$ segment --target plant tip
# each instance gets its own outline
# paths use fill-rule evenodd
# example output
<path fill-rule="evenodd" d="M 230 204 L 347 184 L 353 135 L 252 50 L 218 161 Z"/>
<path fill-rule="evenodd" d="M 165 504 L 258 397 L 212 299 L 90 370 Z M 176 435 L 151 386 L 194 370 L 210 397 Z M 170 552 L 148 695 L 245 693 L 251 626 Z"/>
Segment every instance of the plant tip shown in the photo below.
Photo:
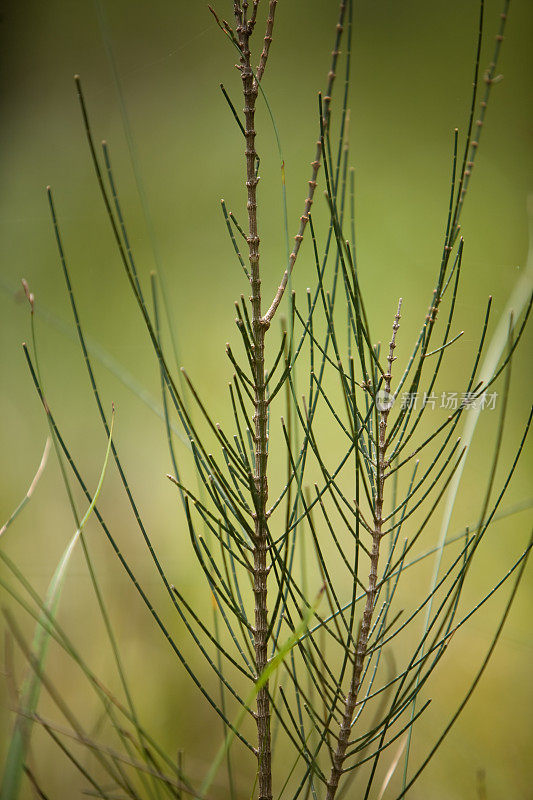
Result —
<path fill-rule="evenodd" d="M 33 293 L 30 292 L 28 283 L 24 277 L 21 281 L 25 294 L 26 297 L 31 307 L 32 313 L 34 309 L 34 297 Z"/>

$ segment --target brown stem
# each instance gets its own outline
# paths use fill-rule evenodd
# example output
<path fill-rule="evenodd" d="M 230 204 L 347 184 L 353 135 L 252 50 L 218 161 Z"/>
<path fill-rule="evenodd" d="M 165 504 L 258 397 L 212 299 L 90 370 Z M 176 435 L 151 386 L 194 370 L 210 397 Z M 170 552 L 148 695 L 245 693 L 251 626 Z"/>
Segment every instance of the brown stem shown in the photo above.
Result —
<path fill-rule="evenodd" d="M 274 19 L 278 0 L 270 0 L 269 9 L 269 13 L 266 26 L 266 30 L 264 38 L 264 44 L 256 74 L 256 79 L 258 83 L 260 82 L 264 73 L 272 40 L 272 35 L 274 23 Z"/>
<path fill-rule="evenodd" d="M 261 285 L 257 207 L 257 186 L 259 179 L 256 173 L 257 156 L 254 123 L 259 84 L 266 66 L 272 37 L 277 0 L 270 0 L 263 47 L 256 74 L 252 71 L 249 42 L 255 26 L 258 3 L 254 0 L 251 17 L 247 20 L 248 2 L 234 1 L 235 31 L 241 55 L 239 65 L 243 85 L 245 130 L 245 143 L 248 231 L 247 241 L 249 250 L 253 338 L 254 428 L 254 486 L 255 490 L 253 587 L 255 603 L 254 647 L 257 677 L 261 675 L 268 663 L 268 634 L 267 581 L 269 569 L 267 565 L 267 508 L 268 490 L 267 467 L 268 458 L 267 407 L 264 349 L 265 335 L 282 297 L 289 273 L 285 273 L 284 279 L 267 314 L 262 317 L 261 302 Z M 272 800 L 272 781 L 269 683 L 258 691 L 256 715 L 259 800 Z M 289 271 L 293 268 L 303 237 L 313 199 L 322 150 L 318 140 L 309 189 L 289 265 Z M 328 79 L 327 93 L 324 99 L 324 126 L 328 125 L 331 95 L 343 26 L 346 2 L 341 0 L 336 39 Z"/>
<path fill-rule="evenodd" d="M 257 678 L 261 675 L 268 663 L 268 659 L 267 560 L 267 518 L 266 507 L 268 495 L 267 464 L 268 457 L 267 430 L 267 402 L 265 380 L 264 338 L 269 325 L 261 317 L 261 285 L 259 259 L 259 243 L 257 212 L 257 186 L 259 179 L 256 173 L 257 154 L 255 143 L 256 134 L 254 124 L 258 84 L 251 67 L 249 41 L 253 28 L 246 23 L 245 15 L 236 2 L 235 6 L 236 32 L 241 52 L 240 65 L 244 97 L 246 178 L 247 196 L 248 228 L 247 244 L 249 249 L 253 343 L 254 421 L 254 453 L 255 457 L 254 480 L 255 489 L 253 586 L 255 606 L 254 646 Z M 258 691 L 256 714 L 259 800 L 272 800 L 271 748 L 269 687 L 268 683 Z M 267 29 L 272 30 L 273 18 L 268 24 Z"/>
<path fill-rule="evenodd" d="M 358 695 L 374 610 L 378 579 L 378 568 L 382 530 L 383 493 L 385 474 L 385 470 L 388 465 L 386 459 L 386 450 L 387 446 L 386 435 L 387 421 L 390 409 L 389 403 L 384 403 L 379 412 L 379 431 L 377 461 L 376 496 L 374 511 L 374 528 L 372 532 L 372 550 L 370 556 L 370 568 L 365 606 L 357 639 L 356 650 L 349 691 L 345 701 L 345 706 L 339 735 L 327 787 L 326 800 L 334 800 L 343 770 L 343 766 L 350 737 L 352 721 Z M 389 347 L 388 362 L 388 369 L 384 376 L 384 390 L 386 398 L 390 392 L 396 335 L 399 325 L 400 313 L 402 300 L 400 299 L 393 325 L 393 332 Z"/>

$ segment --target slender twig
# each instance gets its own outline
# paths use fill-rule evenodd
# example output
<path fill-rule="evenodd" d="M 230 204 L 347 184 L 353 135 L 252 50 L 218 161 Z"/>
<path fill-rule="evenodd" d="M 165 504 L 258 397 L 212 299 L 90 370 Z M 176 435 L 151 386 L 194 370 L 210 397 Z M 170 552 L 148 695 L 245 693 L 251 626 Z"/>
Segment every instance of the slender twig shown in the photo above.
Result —
<path fill-rule="evenodd" d="M 303 214 L 300 218 L 300 225 L 297 233 L 294 238 L 295 243 L 289 257 L 289 264 L 283 275 L 281 282 L 270 306 L 264 316 L 265 323 L 270 323 L 281 301 L 298 255 L 305 230 L 308 222 L 317 184 L 317 178 L 323 153 L 322 143 L 319 137 L 316 144 L 315 158 L 311 163 L 312 170 L 311 177 L 308 182 L 309 188 L 308 195 L 305 201 Z M 344 20 L 347 3 L 342 0 L 339 7 L 339 16 L 336 28 L 337 32 L 335 43 L 332 53 L 332 59 L 328 79 L 328 83 L 324 101 L 323 119 L 326 127 L 329 122 L 330 108 L 333 85 L 336 75 L 337 60 L 340 52 L 340 42 L 344 27 Z"/>

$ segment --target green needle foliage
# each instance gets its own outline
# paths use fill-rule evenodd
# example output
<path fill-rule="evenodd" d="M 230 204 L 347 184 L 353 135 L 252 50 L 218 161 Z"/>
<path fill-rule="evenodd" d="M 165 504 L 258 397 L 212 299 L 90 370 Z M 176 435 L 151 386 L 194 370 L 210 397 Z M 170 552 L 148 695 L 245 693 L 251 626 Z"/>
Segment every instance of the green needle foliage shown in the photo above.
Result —
<path fill-rule="evenodd" d="M 513 510 L 501 505 L 525 446 L 533 411 L 524 411 L 523 430 L 510 463 L 501 463 L 512 366 L 532 306 L 531 274 L 493 332 L 491 297 L 465 338 L 475 342 L 469 366 L 445 418 L 430 413 L 444 393 L 440 379 L 462 336 L 454 321 L 466 260 L 461 219 L 499 60 L 509 3 L 504 1 L 490 66 L 484 72 L 480 61 L 486 26 L 484 2 L 480 2 L 470 109 L 465 129 L 453 131 L 449 196 L 435 274 L 414 342 L 407 348 L 401 329 L 405 299 L 380 296 L 392 312 L 385 345 L 379 344 L 362 287 L 365 265 L 357 258 L 354 173 L 350 162 L 349 115 L 353 16 L 353 0 L 340 0 L 325 91 L 318 95 L 316 135 L 307 192 L 275 296 L 265 297 L 262 284 L 260 169 L 258 108 L 263 104 L 273 125 L 281 166 L 281 197 L 287 243 L 291 221 L 287 212 L 284 162 L 278 133 L 263 84 L 276 27 L 277 0 L 237 0 L 227 20 L 219 8 L 209 8 L 228 44 L 229 65 L 236 55 L 243 88 L 240 100 L 221 86 L 235 134 L 244 145 L 244 185 L 247 219 L 239 221 L 222 199 L 222 212 L 245 292 L 235 304 L 239 345 L 225 347 L 232 372 L 227 401 L 232 423 L 221 426 L 216 402 L 204 399 L 187 371 L 177 368 L 177 339 L 159 259 L 150 280 L 137 267 L 107 143 L 97 148 L 79 76 L 75 80 L 90 158 L 117 252 L 151 344 L 160 379 L 161 403 L 137 387 L 136 380 L 92 344 L 82 328 L 61 222 L 50 187 L 49 208 L 75 329 L 97 410 L 117 472 L 149 560 L 196 658 L 154 600 L 97 504 L 101 482 L 93 497 L 48 401 L 38 363 L 35 337 L 23 352 L 47 419 L 78 530 L 43 600 L 15 564 L 0 550 L 8 576 L 2 586 L 38 624 L 33 646 L 28 646 L 13 616 L 8 625 L 32 672 L 20 700 L 1 798 L 17 798 L 23 771 L 41 797 L 46 795 L 28 761 L 31 722 L 38 722 L 80 774 L 89 795 L 108 798 L 222 797 L 271 799 L 405 798 L 441 746 L 479 682 L 503 628 L 527 562 L 531 540 L 515 555 L 513 565 L 472 606 L 464 597 L 471 567 L 493 521 L 532 505 L 528 498 Z M 166 753 L 139 718 L 116 637 L 81 530 L 91 512 L 179 665 L 190 676 L 199 703 L 207 701 L 221 737 L 216 758 L 202 770 L 184 770 L 182 760 Z M 211 602 L 211 616 L 205 616 L 172 580 L 141 515 L 115 442 L 92 362 L 103 359 L 161 418 L 169 452 L 184 541 L 188 539 Z M 64 569 L 76 538 L 80 539 L 124 696 L 117 697 L 94 672 L 57 619 L 56 608 Z M 489 647 L 470 685 L 444 719 L 434 719 L 434 740 L 414 749 L 418 722 L 431 714 L 431 685 L 435 671 L 449 671 L 454 637 L 500 589 L 509 596 Z M 498 410 L 487 451 L 484 498 L 459 536 L 449 529 L 478 416 L 498 392 Z M 66 652 L 94 691 L 115 739 L 112 747 L 88 731 L 44 663 L 49 640 Z M 315 282 L 302 297 L 292 290 L 291 274 L 304 254 L 314 264 Z M 128 144 L 154 247 L 155 239 L 125 106 L 120 100 Z M 41 717 L 37 702 L 43 685 L 69 726 Z M 118 90 L 120 85 L 102 3 L 96 5 Z M 74 497 L 80 488 L 90 508 L 79 522 Z M 255 779 L 243 790 L 244 760 L 254 764 Z M 31 490 L 0 532 L 4 533 L 32 494 Z M 428 562 L 430 576 L 410 577 Z M 34 329 L 34 299 L 27 289 Z M 212 680 L 196 665 L 203 660 Z"/>

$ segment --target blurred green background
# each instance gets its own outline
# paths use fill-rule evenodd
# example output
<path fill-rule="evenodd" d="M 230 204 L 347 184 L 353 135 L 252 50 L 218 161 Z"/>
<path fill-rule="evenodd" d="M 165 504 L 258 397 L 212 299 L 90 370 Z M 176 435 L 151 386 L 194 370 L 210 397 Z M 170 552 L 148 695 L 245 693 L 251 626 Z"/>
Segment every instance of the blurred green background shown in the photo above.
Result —
<path fill-rule="evenodd" d="M 158 398 L 160 376 L 115 250 L 89 159 L 72 77 L 80 73 L 96 140 L 107 139 L 143 287 L 155 266 L 154 243 L 165 274 L 181 359 L 220 420 L 228 419 L 228 403 L 220 400 L 231 371 L 224 355 L 224 342 L 235 339 L 233 301 L 248 289 L 232 254 L 219 205 L 220 197 L 244 220 L 242 140 L 218 87 L 222 81 L 240 109 L 236 54 L 216 26 L 204 3 L 175 0 L 105 0 L 104 7 L 153 229 L 152 237 L 143 215 L 112 73 L 93 2 L 3 2 L 1 16 L 2 94 L 0 222 L 2 391 L 0 397 L 3 467 L 0 488 L 0 522 L 7 518 L 24 494 L 38 464 L 48 430 L 25 364 L 20 343 L 29 338 L 29 312 L 19 284 L 24 276 L 36 298 L 40 361 L 49 402 L 90 486 L 95 487 L 106 447 L 79 349 L 70 334 L 72 323 L 43 188 L 51 183 L 86 336 L 106 349 L 149 393 Z M 439 2 L 355 0 L 350 161 L 355 168 L 358 260 L 375 338 L 387 340 L 399 295 L 405 299 L 398 357 L 405 357 L 433 289 L 447 211 L 453 129 L 466 130 L 478 10 L 475 0 Z M 495 85 L 462 224 L 466 241 L 462 284 L 455 329 L 465 329 L 453 366 L 445 374 L 451 392 L 471 361 L 488 294 L 493 294 L 495 323 L 525 265 L 528 245 L 526 197 L 532 186 L 530 82 L 532 71 L 533 6 L 526 0 L 512 3 L 500 67 L 504 80 Z M 531 582 L 529 570 L 500 644 L 477 692 L 436 760 L 410 794 L 411 799 L 477 798 L 476 771 L 485 769 L 488 798 L 531 798 Z M 143 717 L 172 753 L 183 747 L 192 773 L 201 775 L 222 734 L 127 581 L 95 521 L 86 529 Z M 337 12 L 335 0 L 281 0 L 264 88 L 276 119 L 286 165 L 290 236 L 303 206 L 317 131 L 317 91 L 325 85 Z M 135 496 L 171 580 L 202 605 L 207 597 L 183 526 L 175 492 L 164 476 L 171 469 L 162 422 L 100 363 L 95 365 L 106 405 L 117 405 L 116 439 Z M 53 455 L 32 501 L 0 543 L 42 592 L 74 528 L 55 459 Z M 432 711 L 415 739 L 413 765 L 424 752 L 425 739 L 439 730 L 484 654 L 504 598 L 498 595 L 462 636 L 436 684 Z M 271 122 L 260 103 L 257 144 L 261 156 L 260 219 L 265 296 L 274 293 L 283 269 L 285 251 L 278 157 Z M 118 686 L 80 553 L 71 564 L 60 611 L 61 621 L 109 684 Z M 121 544 L 161 613 L 180 633 L 146 554 L 112 467 L 100 501 Z M 531 518 L 527 511 L 494 526 L 468 589 L 471 601 L 509 565 L 527 538 Z M 452 530 L 475 520 L 483 494 L 492 420 L 483 417 L 468 463 Z M 42 732 L 34 730 L 33 764 L 49 797 L 77 797 L 83 783 Z M 514 364 L 503 464 L 514 454 L 530 403 L 530 336 Z M 91 726 L 98 724 L 93 700 L 75 669 L 53 647 L 47 667 Z M 503 507 L 529 498 L 531 491 L 531 463 L 524 458 Z M 489 63 L 500 12 L 500 3 L 488 0 L 482 70 Z M 293 282 L 299 292 L 312 283 L 314 270 L 309 244 L 305 242 Z M 0 681 L 2 760 L 12 723 L 7 680 Z M 323 231 L 327 211 L 319 190 L 314 214 Z M 59 714 L 43 695 L 43 713 L 57 719 Z M 217 10 L 229 16 L 232 3 L 220 2 Z M 23 660 L 16 658 L 17 680 L 23 675 Z M 20 617 L 25 633 L 33 627 Z M 426 542 L 438 533 L 437 521 Z"/>

